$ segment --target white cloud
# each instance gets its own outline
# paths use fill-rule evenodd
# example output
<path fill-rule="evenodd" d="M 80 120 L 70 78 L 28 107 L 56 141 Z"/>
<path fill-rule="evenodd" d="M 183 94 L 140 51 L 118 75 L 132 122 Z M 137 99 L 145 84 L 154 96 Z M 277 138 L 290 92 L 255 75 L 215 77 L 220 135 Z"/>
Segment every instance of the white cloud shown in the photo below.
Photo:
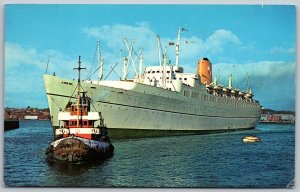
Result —
<path fill-rule="evenodd" d="M 295 49 L 293 48 L 287 48 L 279 47 L 275 47 L 273 48 L 269 51 L 273 54 L 295 54 Z"/>
<path fill-rule="evenodd" d="M 208 51 L 214 53 L 223 52 L 223 48 L 225 44 L 230 43 L 237 44 L 241 44 L 241 43 L 238 37 L 230 31 L 222 29 L 218 30 L 217 30 L 210 36 L 209 36 L 204 45 L 207 50 Z"/>
<path fill-rule="evenodd" d="M 135 48 L 136 52 L 141 46 L 143 49 L 144 64 L 149 65 L 158 65 L 158 57 L 157 34 L 153 31 L 151 29 L 148 24 L 144 22 L 145 23 L 137 23 L 136 25 L 132 26 L 118 24 L 110 26 L 107 25 L 99 27 L 82 28 L 83 33 L 87 35 L 88 37 L 100 40 L 100 41 L 103 46 L 103 42 L 109 50 L 102 52 L 107 61 L 111 63 L 120 62 L 119 49 L 126 50 L 123 40 L 124 36 L 128 38 L 128 40 L 135 39 Z M 206 39 L 202 39 L 195 36 L 188 36 L 188 33 L 183 32 L 181 37 L 180 58 L 180 64 L 184 66 L 194 66 L 197 64 L 197 60 L 204 56 L 209 55 L 222 53 L 227 45 L 240 45 L 241 43 L 238 37 L 230 31 L 223 29 L 218 29 Z M 175 33 L 173 38 L 165 37 L 161 37 L 162 48 L 167 47 L 168 58 L 175 64 L 175 46 L 168 46 L 168 42 L 177 42 L 177 36 Z M 114 57 L 111 53 L 112 52 L 116 53 Z"/>
<path fill-rule="evenodd" d="M 134 39 L 134 51 L 137 52 L 140 48 L 144 48 L 142 54 L 143 54 L 144 62 L 148 65 L 153 65 L 157 64 L 157 50 L 156 35 L 149 27 L 148 23 L 138 23 L 134 26 L 130 26 L 126 25 L 118 24 L 112 26 L 104 25 L 106 26 L 86 28 L 82 29 L 83 33 L 85 33 L 88 37 L 93 38 L 100 40 L 102 52 L 103 57 L 105 58 L 105 62 L 104 71 L 108 73 L 111 69 L 107 65 L 111 66 L 118 62 L 118 64 L 115 71 L 122 71 L 122 61 L 121 57 L 128 56 L 127 49 L 124 43 L 124 38 L 126 37 L 129 43 Z M 109 49 L 103 49 L 103 47 L 107 47 Z M 116 75 L 111 75 L 116 78 Z M 122 53 L 119 51 L 122 50 Z M 105 44 L 105 46 L 101 45 Z"/>
<path fill-rule="evenodd" d="M 76 62 L 71 60 L 62 54 L 54 50 L 39 51 L 33 48 L 29 47 L 25 47 L 15 43 L 7 42 L 5 44 L 5 57 L 4 64 L 5 68 L 4 87 L 5 93 L 4 97 L 6 106 L 16 107 L 21 106 L 25 106 L 29 105 L 38 106 L 42 105 L 46 107 L 47 100 L 42 101 L 35 99 L 44 97 L 46 100 L 44 86 L 42 76 L 46 71 L 46 67 L 48 58 L 50 56 L 49 66 L 48 69 L 48 73 L 58 72 L 68 78 L 72 78 L 74 73 L 73 70 L 71 70 Z"/>
<path fill-rule="evenodd" d="M 295 106 L 292 105 L 295 104 L 295 74 L 296 64 L 295 62 L 275 61 L 260 61 L 260 62 L 241 64 L 218 63 L 213 65 L 213 73 L 215 78 L 219 68 L 219 83 L 228 86 L 228 76 L 233 73 L 233 86 L 243 90 L 247 90 L 247 76 L 249 76 L 250 87 L 253 91 L 255 95 L 255 99 L 258 99 L 263 106 L 267 108 L 280 109 L 285 109 L 294 110 Z"/>
<path fill-rule="evenodd" d="M 11 98 L 17 98 L 16 95 L 21 94 L 28 101 L 32 98 L 32 94 L 44 94 L 44 86 L 42 80 L 42 74 L 45 73 L 47 60 L 50 55 L 50 59 L 48 73 L 55 73 L 66 78 L 76 78 L 76 73 L 72 69 L 77 63 L 77 58 L 70 58 L 62 53 L 54 50 L 48 50 L 40 51 L 30 47 L 25 47 L 15 43 L 5 42 L 5 105 L 15 104 Z M 247 73 L 250 78 L 250 84 L 252 89 L 262 104 L 274 103 L 271 99 L 281 102 L 285 101 L 285 98 L 291 98 L 288 103 L 293 103 L 293 98 L 295 98 L 295 62 L 273 61 L 259 61 L 250 63 L 234 63 L 234 80 L 237 86 L 241 89 L 246 89 Z M 147 23 L 139 23 L 134 26 L 121 25 L 117 25 L 87 28 L 82 30 L 87 36 L 101 41 L 102 54 L 105 58 L 104 77 L 111 71 L 111 67 L 117 62 L 120 64 L 114 69 L 118 74 L 117 76 L 113 71 L 111 76 L 116 80 L 122 72 L 122 60 L 120 60 L 120 49 L 123 49 L 123 57 L 125 50 L 123 38 L 127 37 L 129 41 L 134 38 L 135 40 L 135 52 L 141 47 L 143 48 L 144 65 L 158 65 L 158 60 L 156 32 L 152 31 Z M 202 39 L 196 36 L 188 36 L 188 33 L 183 33 L 181 46 L 180 63 L 184 68 L 186 72 L 195 73 L 198 59 L 205 55 L 221 56 L 227 46 L 236 46 L 237 49 L 243 47 L 241 42 L 237 35 L 230 31 L 224 29 L 220 29 L 211 34 L 207 39 Z M 233 63 L 217 63 L 213 65 L 213 74 L 220 68 L 220 75 L 221 83 L 227 86 L 227 77 L 232 71 Z M 161 37 L 162 47 L 166 46 L 171 41 L 176 42 L 176 36 L 174 33 L 174 38 L 165 37 Z M 175 61 L 175 46 L 168 46 L 168 54 L 173 62 Z M 278 52 L 293 53 L 293 49 L 274 48 L 273 53 Z M 253 43 L 250 48 L 253 49 Z M 187 41 L 190 43 L 183 43 Z"/>
<path fill-rule="evenodd" d="M 182 51 L 181 58 L 185 60 L 185 62 L 190 63 L 197 63 L 197 59 L 199 59 L 204 56 L 206 57 L 208 56 L 213 57 L 211 56 L 216 56 L 220 57 L 224 51 L 225 47 L 229 45 L 233 46 L 240 45 L 241 43 L 238 37 L 230 31 L 222 29 L 218 29 L 220 30 L 217 30 L 206 39 L 204 40 L 195 36 L 189 37 L 186 38 L 188 42 L 193 42 L 191 43 L 182 43 Z"/>
<path fill-rule="evenodd" d="M 295 93 L 295 62 L 273 61 L 256 61 L 258 62 L 240 63 L 235 62 L 229 63 L 219 63 L 213 64 L 213 69 L 214 77 L 219 68 L 220 73 L 219 75 L 220 83 L 227 86 L 229 74 L 234 71 L 234 85 L 243 90 L 247 90 L 247 76 L 249 76 L 250 86 L 256 95 L 256 99 L 260 100 L 262 105 L 272 108 L 276 108 L 280 103 L 289 107 L 293 109 L 290 105 L 294 103 Z M 181 37 L 182 40 L 180 50 L 180 65 L 183 66 L 186 72 L 195 73 L 198 60 L 204 56 L 215 58 L 225 58 L 229 54 L 223 54 L 230 52 L 236 54 L 252 51 L 257 51 L 254 41 L 247 45 L 242 44 L 238 36 L 229 30 L 221 29 L 214 31 L 207 39 L 202 39 L 196 36 L 190 36 L 184 32 Z M 83 32 L 89 37 L 102 40 L 107 46 L 111 50 L 117 49 L 123 46 L 122 38 L 127 37 L 136 39 L 136 47 L 144 47 L 144 63 L 147 65 L 158 65 L 156 33 L 152 31 L 147 23 L 144 23 L 133 26 L 121 25 L 106 26 L 83 29 Z M 170 42 L 177 43 L 177 37 L 174 33 L 174 38 L 166 37 L 161 37 L 162 46 L 165 47 Z M 168 46 L 168 57 L 175 63 L 175 46 Z M 272 53 L 294 53 L 293 49 L 274 48 Z M 235 61 L 230 57 L 225 60 L 230 61 Z M 113 55 L 109 54 L 110 59 L 113 59 Z M 119 66 L 121 71 L 122 64 Z M 275 103 L 278 99 L 278 104 Z M 233 64 L 235 66 L 233 71 Z"/>
<path fill-rule="evenodd" d="M 37 61 L 38 55 L 35 49 L 31 48 L 28 48 L 26 49 L 22 47 L 18 44 L 7 42 L 5 44 L 5 62 L 7 65 L 7 67 L 19 67 L 19 66 L 24 64 L 27 65 L 33 65 L 39 67 L 40 65 L 40 63 L 38 59 Z"/>
<path fill-rule="evenodd" d="M 116 49 L 114 48 L 119 48 L 123 47 L 123 38 L 127 37 L 129 40 L 134 38 L 135 40 L 136 38 L 136 47 L 141 47 L 141 46 L 145 47 L 150 48 L 154 45 L 155 45 L 156 34 L 152 31 L 150 30 L 149 26 L 145 23 L 139 23 L 135 26 L 133 26 L 118 24 L 111 26 L 105 25 L 101 27 L 97 27 L 85 28 L 82 31 L 89 37 L 95 38 L 105 42 L 109 48 Z"/>
<path fill-rule="evenodd" d="M 47 63 L 49 58 L 48 72 L 53 72 L 57 71 L 61 72 L 65 74 L 70 74 L 69 70 L 73 67 L 76 62 L 75 58 L 71 59 L 61 53 L 54 50 L 37 51 L 36 49 L 29 47 L 24 47 L 16 43 L 6 42 L 5 45 L 5 68 L 7 71 L 12 70 L 16 70 L 21 69 L 25 72 L 30 71 L 38 71 L 43 74 L 46 70 Z"/>
<path fill-rule="evenodd" d="M 246 51 L 256 51 L 257 50 L 256 45 L 256 43 L 254 42 L 252 42 L 247 45 L 241 45 L 240 49 Z"/>
<path fill-rule="evenodd" d="M 223 72 L 221 73 L 230 75 L 233 71 L 237 79 L 242 79 L 240 78 L 247 75 L 247 74 L 259 77 L 273 78 L 277 78 L 288 74 L 295 74 L 295 62 L 273 61 L 260 61 L 258 62 L 242 64 L 238 64 L 218 63 L 213 65 L 214 69 L 213 73 L 216 73 L 216 69 L 220 68 L 218 69 Z"/>

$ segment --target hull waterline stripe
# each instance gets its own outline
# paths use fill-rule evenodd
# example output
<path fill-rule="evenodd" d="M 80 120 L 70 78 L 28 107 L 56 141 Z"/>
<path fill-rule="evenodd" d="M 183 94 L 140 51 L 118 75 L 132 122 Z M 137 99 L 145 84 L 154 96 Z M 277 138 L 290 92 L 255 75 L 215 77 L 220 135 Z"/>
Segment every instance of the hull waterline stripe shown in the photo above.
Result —
<path fill-rule="evenodd" d="M 145 107 L 135 106 L 123 104 L 109 102 L 99 101 L 95 101 L 97 102 L 107 104 L 122 106 L 127 107 L 142 109 L 155 111 L 166 112 L 170 113 L 186 115 L 197 116 L 205 117 L 218 118 L 231 118 L 244 119 L 242 118 L 249 119 L 257 119 L 261 117 L 231 117 L 219 116 L 205 115 L 189 113 L 177 112 L 165 110 L 159 109 L 154 109 Z M 63 95 L 57 94 L 47 93 L 47 95 L 57 96 L 70 98 L 70 96 Z M 71 98 L 76 98 L 74 97 L 73 97 Z"/>

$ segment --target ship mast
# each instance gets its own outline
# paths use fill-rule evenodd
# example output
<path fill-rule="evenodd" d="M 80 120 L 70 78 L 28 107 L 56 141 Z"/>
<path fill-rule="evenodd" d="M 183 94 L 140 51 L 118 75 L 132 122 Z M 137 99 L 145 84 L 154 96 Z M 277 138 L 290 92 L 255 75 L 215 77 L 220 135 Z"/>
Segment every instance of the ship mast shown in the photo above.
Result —
<path fill-rule="evenodd" d="M 141 54 L 139 58 L 139 82 L 141 82 L 142 78 L 142 71 L 143 59 L 143 55 Z"/>
<path fill-rule="evenodd" d="M 167 57 L 167 49 L 165 46 L 165 50 L 163 56 L 163 74 L 162 81 L 164 82 L 162 82 L 164 90 L 166 87 L 166 71 Z"/>
<path fill-rule="evenodd" d="M 125 55 L 124 59 L 123 68 L 123 80 L 126 80 L 127 78 L 127 61 L 128 61 Z"/>
<path fill-rule="evenodd" d="M 218 71 L 216 75 L 213 83 L 214 85 L 218 85 L 219 72 L 219 68 L 218 67 Z"/>
<path fill-rule="evenodd" d="M 72 68 L 78 70 L 78 76 L 77 91 L 77 100 L 78 98 L 77 103 L 77 127 L 79 127 L 79 117 L 78 113 L 80 112 L 80 116 L 82 116 L 81 112 L 80 101 L 81 100 L 80 97 L 80 89 L 81 87 L 80 80 L 81 82 L 80 77 L 80 72 L 82 69 L 86 69 L 87 68 L 82 68 L 81 65 L 81 56 L 79 56 L 78 67 L 76 68 Z"/>
<path fill-rule="evenodd" d="M 141 52 L 142 52 L 142 47 L 137 54 L 134 49 L 134 45 L 135 39 L 132 39 L 131 43 L 129 45 L 129 43 L 126 37 L 125 36 L 124 41 L 128 54 L 128 59 L 126 56 L 124 57 L 123 68 L 123 80 L 126 80 L 127 78 L 127 76 L 130 72 L 130 67 L 132 67 L 133 68 L 135 77 L 140 76 L 141 76 L 142 71 L 142 64 L 143 60 Z M 138 70 L 140 71 L 137 71 L 136 66 L 135 67 L 137 59 L 139 59 Z"/>
<path fill-rule="evenodd" d="M 98 57 L 99 74 L 98 80 L 100 80 L 98 81 L 102 80 L 103 76 L 103 71 L 104 59 L 102 58 L 101 57 L 100 45 L 100 41 L 98 39 L 97 43 Z"/>
<path fill-rule="evenodd" d="M 247 72 L 247 93 L 252 94 L 252 91 L 250 87 L 249 75 Z"/>
<path fill-rule="evenodd" d="M 230 80 L 231 78 L 231 86 L 232 86 L 234 74 L 234 70 L 235 66 L 233 63 L 232 67 L 232 71 L 231 76 Z"/>
<path fill-rule="evenodd" d="M 162 48 L 160 40 L 160 36 L 158 35 L 157 34 L 157 38 L 158 52 L 158 56 L 160 67 L 162 67 L 162 61 L 161 52 Z"/>
<path fill-rule="evenodd" d="M 232 74 L 230 74 L 229 77 L 228 88 L 231 89 L 232 89 Z"/>
<path fill-rule="evenodd" d="M 165 76 L 166 65 L 165 67 L 166 63 L 166 49 L 165 52 L 163 52 L 161 43 L 160 38 L 160 37 L 161 36 L 157 35 L 158 52 L 159 60 L 160 68 L 162 72 L 161 75 L 162 73 L 162 78 L 161 76 L 162 82 L 162 88 L 165 88 L 165 81 L 166 75 Z"/>
<path fill-rule="evenodd" d="M 177 40 L 176 49 L 176 66 L 178 66 L 179 62 L 179 53 L 180 39 L 181 28 L 179 27 Z"/>

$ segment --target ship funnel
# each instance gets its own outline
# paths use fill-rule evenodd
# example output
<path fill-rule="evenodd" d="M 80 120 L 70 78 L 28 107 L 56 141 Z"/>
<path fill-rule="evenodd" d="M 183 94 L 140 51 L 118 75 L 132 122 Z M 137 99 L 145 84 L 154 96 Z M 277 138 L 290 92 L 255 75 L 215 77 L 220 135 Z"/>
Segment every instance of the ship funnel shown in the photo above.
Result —
<path fill-rule="evenodd" d="M 212 83 L 212 65 L 210 61 L 206 58 L 204 58 L 198 61 L 197 73 L 200 77 L 200 82 L 203 84 L 208 84 L 208 85 Z"/>

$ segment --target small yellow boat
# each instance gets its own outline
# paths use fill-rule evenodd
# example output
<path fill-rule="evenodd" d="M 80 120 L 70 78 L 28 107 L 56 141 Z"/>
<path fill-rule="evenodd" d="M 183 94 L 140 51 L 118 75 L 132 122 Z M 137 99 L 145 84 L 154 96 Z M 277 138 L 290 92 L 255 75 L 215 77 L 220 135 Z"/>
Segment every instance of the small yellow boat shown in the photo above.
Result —
<path fill-rule="evenodd" d="M 246 136 L 243 138 L 243 142 L 245 143 L 254 142 L 260 142 L 261 140 L 262 139 L 256 136 Z"/>

